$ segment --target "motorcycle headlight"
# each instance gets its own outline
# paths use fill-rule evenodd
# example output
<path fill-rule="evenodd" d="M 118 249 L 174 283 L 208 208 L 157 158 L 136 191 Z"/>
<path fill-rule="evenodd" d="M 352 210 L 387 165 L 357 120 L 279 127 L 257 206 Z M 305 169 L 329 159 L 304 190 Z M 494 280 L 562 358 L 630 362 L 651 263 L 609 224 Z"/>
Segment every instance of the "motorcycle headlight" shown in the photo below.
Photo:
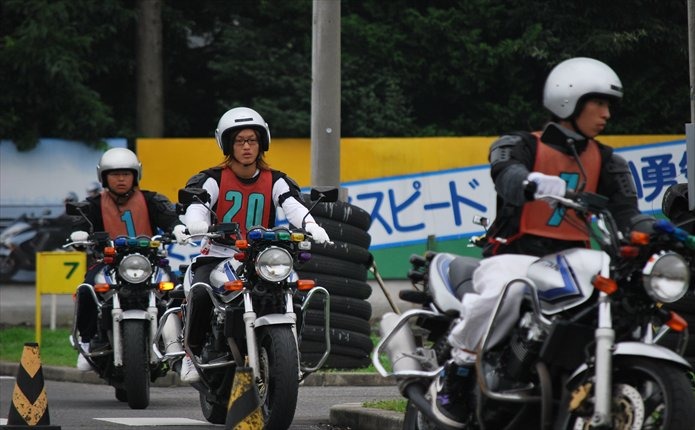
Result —
<path fill-rule="evenodd" d="M 677 301 L 685 295 L 689 286 L 690 276 L 690 271 L 688 266 L 684 259 L 678 254 L 670 252 L 660 254 L 656 254 L 651 257 L 643 269 L 643 283 L 646 291 L 650 297 L 659 302 L 670 303 Z"/>
<path fill-rule="evenodd" d="M 289 252 L 283 248 L 272 246 L 260 252 L 256 259 L 256 270 L 257 274 L 267 281 L 276 282 L 282 281 L 290 275 L 293 267 L 293 259 Z"/>
<path fill-rule="evenodd" d="M 140 283 L 148 279 L 152 274 L 153 270 L 149 260 L 144 256 L 140 254 L 131 254 L 124 257 L 121 261 L 118 268 L 119 275 L 127 282 L 132 283 Z"/>

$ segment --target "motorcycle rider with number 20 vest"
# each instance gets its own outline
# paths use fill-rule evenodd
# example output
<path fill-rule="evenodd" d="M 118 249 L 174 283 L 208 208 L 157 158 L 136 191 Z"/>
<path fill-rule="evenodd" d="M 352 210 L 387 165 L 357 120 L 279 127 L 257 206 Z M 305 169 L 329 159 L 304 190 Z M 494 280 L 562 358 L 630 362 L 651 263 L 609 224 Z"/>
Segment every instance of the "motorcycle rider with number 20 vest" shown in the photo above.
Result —
<path fill-rule="evenodd" d="M 269 227 L 275 226 L 276 207 L 281 207 L 288 221 L 299 227 L 306 215 L 306 231 L 312 235 L 313 241 L 321 243 L 330 241 L 326 231 L 316 223 L 300 199 L 300 190 L 297 184 L 284 173 L 270 168 L 262 156 L 269 148 L 271 138 L 268 125 L 258 112 L 246 107 L 236 107 L 226 112 L 219 120 L 215 135 L 216 141 L 225 158 L 221 164 L 196 174 L 187 182 L 186 186 L 204 188 L 210 196 L 208 209 L 201 204 L 192 204 L 186 209 L 185 222 L 191 235 L 206 234 L 211 223 L 211 210 L 216 214 L 218 222 L 237 222 L 241 232 L 244 237 L 249 228 L 258 225 Z M 193 282 L 209 282 L 210 273 L 219 262 L 232 256 L 237 252 L 232 243 L 224 243 L 204 237 L 201 246 L 201 254 L 192 262 Z M 193 322 L 190 327 L 195 327 L 189 335 L 189 341 L 194 352 L 200 347 L 204 333 L 200 333 L 209 319 L 207 309 L 211 309 L 208 297 L 204 295 L 193 297 L 187 292 L 187 300 L 197 303 L 189 317 Z M 190 358 L 186 356 L 182 361 L 180 374 L 182 381 L 195 382 L 200 378 Z"/>

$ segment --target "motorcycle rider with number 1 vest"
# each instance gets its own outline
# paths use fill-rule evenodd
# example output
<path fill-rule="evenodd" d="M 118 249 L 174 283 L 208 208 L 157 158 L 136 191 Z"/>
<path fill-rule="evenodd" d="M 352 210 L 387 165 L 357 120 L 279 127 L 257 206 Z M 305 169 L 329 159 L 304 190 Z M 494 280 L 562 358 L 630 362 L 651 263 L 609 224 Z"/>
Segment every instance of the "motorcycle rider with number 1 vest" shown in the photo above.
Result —
<path fill-rule="evenodd" d="M 80 217 L 78 224 L 74 225 L 70 238 L 72 242 L 87 240 L 89 236 L 86 230 L 108 232 L 110 238 L 124 235 L 130 237 L 141 235 L 151 236 L 157 234 L 158 228 L 164 232 L 172 232 L 179 243 L 186 243 L 188 238 L 182 233 L 185 228 L 178 218 L 174 205 L 166 196 L 152 191 L 140 190 L 138 184 L 142 177 L 142 165 L 135 153 L 125 148 L 111 148 L 103 154 L 97 166 L 97 177 L 103 187 L 102 192 L 86 199 L 90 206 L 86 214 L 89 222 Z M 98 313 L 94 301 L 87 290 L 80 288 L 76 294 L 77 306 L 76 324 L 80 335 L 80 341 L 85 352 L 93 349 L 91 343 L 100 343 L 98 335 Z M 88 268 L 84 282 L 93 286 L 95 276 L 103 267 L 104 263 L 97 263 Z M 82 355 L 78 355 L 77 368 L 81 370 L 91 370 L 90 364 Z"/>

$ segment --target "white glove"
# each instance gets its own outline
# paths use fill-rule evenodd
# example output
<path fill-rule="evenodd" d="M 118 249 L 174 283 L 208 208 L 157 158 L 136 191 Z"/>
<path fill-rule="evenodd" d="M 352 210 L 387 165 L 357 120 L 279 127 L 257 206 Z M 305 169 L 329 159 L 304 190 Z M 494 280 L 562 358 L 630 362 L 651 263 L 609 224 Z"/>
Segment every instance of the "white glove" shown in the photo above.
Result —
<path fill-rule="evenodd" d="M 546 175 L 539 172 L 532 172 L 527 177 L 528 181 L 534 182 L 537 184 L 537 188 L 534 197 L 540 197 L 538 196 L 548 195 L 561 197 L 565 197 L 567 183 L 561 177 Z"/>
<path fill-rule="evenodd" d="M 78 242 L 87 241 L 89 237 L 89 234 L 85 231 L 75 231 L 70 234 L 70 240 L 73 242 Z"/>
<path fill-rule="evenodd" d="M 185 234 L 184 231 L 186 228 L 186 226 L 179 224 L 174 227 L 172 231 L 177 243 L 181 245 L 185 245 L 190 243 L 190 235 Z"/>
<path fill-rule="evenodd" d="M 331 243 L 328 235 L 324 228 L 323 228 L 315 222 L 311 222 L 306 224 L 305 228 L 307 232 L 311 234 L 314 242 L 318 243 L 322 243 L 326 242 Z"/>
<path fill-rule="evenodd" d="M 195 221 L 190 223 L 190 225 L 188 225 L 188 229 L 191 236 L 198 235 L 202 235 L 207 233 L 208 231 L 209 225 L 207 222 L 203 221 Z"/>

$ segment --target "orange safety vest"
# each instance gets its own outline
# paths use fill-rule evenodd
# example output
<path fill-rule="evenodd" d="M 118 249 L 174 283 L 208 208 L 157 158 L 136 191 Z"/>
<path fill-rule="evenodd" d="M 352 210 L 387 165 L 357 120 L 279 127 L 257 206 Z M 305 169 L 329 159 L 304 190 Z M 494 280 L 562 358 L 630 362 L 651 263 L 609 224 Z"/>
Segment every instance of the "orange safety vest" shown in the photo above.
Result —
<path fill-rule="evenodd" d="M 579 157 L 588 177 L 583 179 L 583 175 L 574 157 L 551 147 L 540 140 L 540 132 L 534 132 L 537 142 L 536 158 L 534 163 L 533 170 L 549 175 L 559 176 L 567 182 L 567 189 L 574 191 L 582 181 L 586 181 L 583 191 L 596 192 L 601 168 L 601 155 L 597 142 L 589 140 L 586 148 Z M 552 207 L 545 201 L 538 200 L 526 203 L 522 209 L 519 235 L 529 234 L 556 239 L 571 241 L 589 241 L 589 236 L 585 221 L 572 210 L 568 211 L 564 208 Z"/>
<path fill-rule="evenodd" d="M 149 213 L 146 200 L 144 194 L 138 189 L 134 189 L 132 196 L 122 205 L 117 205 L 114 199 L 107 190 L 102 191 L 101 196 L 101 209 L 104 228 L 112 238 L 125 235 L 129 237 L 135 237 L 139 235 L 143 235 L 152 236 L 153 232 L 150 222 Z"/>
<path fill-rule="evenodd" d="M 261 170 L 256 180 L 252 183 L 243 183 L 230 168 L 224 168 L 221 173 L 218 202 L 217 203 L 216 214 L 219 221 L 225 223 L 234 222 L 238 223 L 242 237 L 245 237 L 247 230 L 256 225 L 268 226 L 270 222 L 270 211 L 273 206 L 272 199 L 272 188 L 273 184 L 271 170 Z"/>

